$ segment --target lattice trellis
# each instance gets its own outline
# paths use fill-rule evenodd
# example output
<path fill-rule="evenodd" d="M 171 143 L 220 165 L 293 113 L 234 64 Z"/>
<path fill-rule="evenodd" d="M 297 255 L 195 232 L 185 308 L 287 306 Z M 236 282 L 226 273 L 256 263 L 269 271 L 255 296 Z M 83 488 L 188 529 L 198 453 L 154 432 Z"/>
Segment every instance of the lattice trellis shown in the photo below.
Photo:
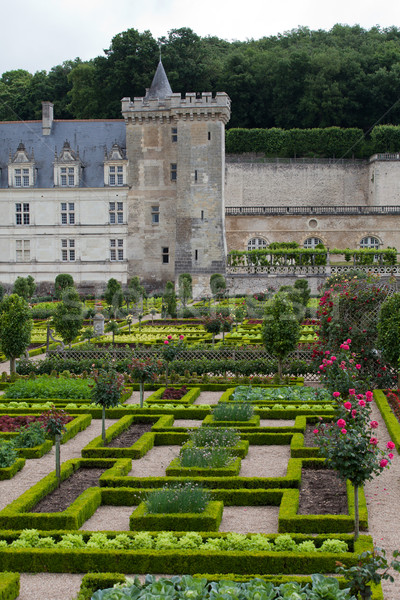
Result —
<path fill-rule="evenodd" d="M 359 305 L 353 307 L 351 301 L 338 301 L 335 306 L 338 311 L 340 321 L 348 323 L 351 322 L 353 329 L 357 328 L 360 332 L 368 328 L 367 327 L 377 323 L 380 309 L 382 304 L 398 290 L 396 284 L 385 283 L 381 282 L 377 283 L 369 283 L 364 280 L 360 280 L 352 290 L 351 294 L 358 297 L 374 288 L 380 290 L 378 300 L 368 305 L 364 303 L 361 310 Z"/>

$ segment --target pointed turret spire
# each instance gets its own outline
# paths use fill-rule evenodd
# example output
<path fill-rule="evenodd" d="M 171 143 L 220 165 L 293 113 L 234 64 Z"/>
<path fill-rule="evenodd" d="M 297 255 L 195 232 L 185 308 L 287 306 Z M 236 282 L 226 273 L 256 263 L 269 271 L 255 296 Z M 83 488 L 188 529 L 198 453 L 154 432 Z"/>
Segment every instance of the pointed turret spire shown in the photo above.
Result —
<path fill-rule="evenodd" d="M 150 88 L 146 94 L 146 98 L 153 98 L 164 99 L 173 93 L 166 74 L 160 58 L 160 60 L 155 74 Z"/>

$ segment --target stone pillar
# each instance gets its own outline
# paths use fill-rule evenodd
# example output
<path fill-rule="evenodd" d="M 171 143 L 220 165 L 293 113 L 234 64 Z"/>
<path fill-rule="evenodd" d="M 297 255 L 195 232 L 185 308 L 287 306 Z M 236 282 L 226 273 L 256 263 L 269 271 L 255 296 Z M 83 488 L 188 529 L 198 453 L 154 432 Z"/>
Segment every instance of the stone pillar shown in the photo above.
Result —
<path fill-rule="evenodd" d="M 100 336 L 104 334 L 104 323 L 105 319 L 102 313 L 98 312 L 93 318 L 93 323 L 94 335 L 95 337 Z"/>

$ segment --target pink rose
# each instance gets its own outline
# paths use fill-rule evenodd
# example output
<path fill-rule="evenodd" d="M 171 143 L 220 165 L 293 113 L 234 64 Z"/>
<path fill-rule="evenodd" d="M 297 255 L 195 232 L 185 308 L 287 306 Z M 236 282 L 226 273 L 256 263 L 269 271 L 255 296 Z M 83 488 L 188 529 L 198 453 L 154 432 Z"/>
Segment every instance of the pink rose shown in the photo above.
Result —
<path fill-rule="evenodd" d="M 384 468 L 385 467 L 387 466 L 388 462 L 388 460 L 386 459 L 382 459 L 380 462 L 380 467 Z"/>
<path fill-rule="evenodd" d="M 366 406 L 366 402 L 363 400 L 359 400 L 358 404 L 361 408 L 362 407 Z"/>
<path fill-rule="evenodd" d="M 349 410 L 353 407 L 352 406 L 351 402 L 346 402 L 344 404 L 344 408 L 347 410 Z"/>
<path fill-rule="evenodd" d="M 365 395 L 366 397 L 367 402 L 372 402 L 373 396 L 373 392 L 369 391 L 367 391 Z"/>
<path fill-rule="evenodd" d="M 370 441 L 369 443 L 373 445 L 377 445 L 378 443 L 378 439 L 376 437 L 372 437 L 371 436 Z"/>
<path fill-rule="evenodd" d="M 333 397 L 336 398 L 340 396 L 340 392 L 336 391 L 334 392 L 333 393 Z"/>
<path fill-rule="evenodd" d="M 388 443 L 387 441 L 387 449 L 390 449 L 391 450 L 395 448 L 395 443 L 393 441 L 389 441 Z"/>
<path fill-rule="evenodd" d="M 378 422 L 376 421 L 371 421 L 370 423 L 370 427 L 374 429 L 378 428 Z"/>
<path fill-rule="evenodd" d="M 351 344 L 352 340 L 351 339 L 347 339 L 346 343 L 349 344 Z"/>
<path fill-rule="evenodd" d="M 330 353 L 329 349 L 328 351 L 327 349 L 325 352 L 325 355 L 329 355 Z"/>
<path fill-rule="evenodd" d="M 314 429 L 313 432 L 314 434 L 318 434 L 319 432 L 319 430 L 318 429 Z"/>
<path fill-rule="evenodd" d="M 167 338 L 169 340 L 173 339 L 172 338 L 172 335 L 168 335 Z"/>
<path fill-rule="evenodd" d="M 333 361 L 337 360 L 336 356 L 331 356 L 331 360 Z"/>
<path fill-rule="evenodd" d="M 357 364 L 355 365 L 356 369 L 360 370 L 361 369 L 361 365 L 359 364 Z"/>
<path fill-rule="evenodd" d="M 342 434 L 347 434 L 347 430 L 344 428 L 342 428 L 341 431 Z"/>
<path fill-rule="evenodd" d="M 168 345 L 169 343 L 167 339 L 166 341 L 165 339 L 164 344 Z"/>
<path fill-rule="evenodd" d="M 355 389 L 349 389 L 349 395 L 355 395 Z"/>
<path fill-rule="evenodd" d="M 388 456 L 391 461 L 394 457 L 395 456 L 391 453 L 389 453 Z"/>
<path fill-rule="evenodd" d="M 355 417 L 357 413 L 357 412 L 354 408 L 351 413 L 352 414 L 352 418 L 356 418 Z"/>
<path fill-rule="evenodd" d="M 180 335 L 179 338 L 179 339 L 183 340 L 184 339 L 184 335 Z"/>
<path fill-rule="evenodd" d="M 341 428 L 345 427 L 346 425 L 346 423 L 344 419 L 339 419 L 337 422 L 337 426 Z"/>

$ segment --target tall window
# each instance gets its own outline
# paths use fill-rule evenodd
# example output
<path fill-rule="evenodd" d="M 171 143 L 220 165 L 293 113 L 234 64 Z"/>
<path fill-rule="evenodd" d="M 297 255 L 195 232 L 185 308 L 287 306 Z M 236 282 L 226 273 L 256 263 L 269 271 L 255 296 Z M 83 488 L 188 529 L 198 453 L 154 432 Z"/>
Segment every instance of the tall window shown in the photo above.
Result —
<path fill-rule="evenodd" d="M 68 224 L 72 225 L 75 224 L 75 204 L 73 203 L 63 203 L 65 202 L 61 203 L 61 224 L 64 225 Z"/>
<path fill-rule="evenodd" d="M 315 237 L 312 237 L 308 238 L 304 241 L 303 246 L 306 249 L 315 249 L 318 244 L 322 244 L 323 246 L 323 241 L 319 238 Z"/>
<path fill-rule="evenodd" d="M 30 224 L 30 220 L 29 203 L 16 203 L 15 205 L 16 217 L 16 225 L 28 225 Z"/>
<path fill-rule="evenodd" d="M 151 209 L 152 224 L 159 224 L 159 206 L 152 206 Z"/>
<path fill-rule="evenodd" d="M 110 239 L 110 260 L 113 261 L 120 261 L 124 260 L 124 248 L 123 239 Z"/>
<path fill-rule="evenodd" d="M 170 168 L 170 177 L 171 181 L 176 181 L 177 179 L 177 164 L 175 163 L 171 163 Z"/>
<path fill-rule="evenodd" d="M 173 143 L 177 142 L 178 138 L 178 132 L 177 127 L 172 127 L 171 130 L 171 139 Z"/>
<path fill-rule="evenodd" d="M 169 247 L 162 247 L 162 263 L 164 264 L 168 264 L 169 262 Z"/>
<path fill-rule="evenodd" d="M 248 250 L 255 250 L 264 248 L 268 245 L 267 244 L 266 240 L 262 238 L 253 238 L 248 241 L 247 251 Z"/>
<path fill-rule="evenodd" d="M 112 224 L 122 224 L 123 222 L 123 202 L 109 202 L 109 223 Z"/>
<path fill-rule="evenodd" d="M 16 240 L 16 261 L 19 262 L 29 262 L 30 260 L 30 240 Z"/>
<path fill-rule="evenodd" d="M 375 237 L 371 236 L 367 236 L 362 239 L 360 243 L 360 248 L 368 248 L 379 249 L 380 245 L 381 245 L 379 239 Z"/>
<path fill-rule="evenodd" d="M 76 260 L 75 247 L 75 240 L 73 239 L 62 239 L 61 242 L 61 255 L 62 261 L 70 261 L 72 262 Z"/>

